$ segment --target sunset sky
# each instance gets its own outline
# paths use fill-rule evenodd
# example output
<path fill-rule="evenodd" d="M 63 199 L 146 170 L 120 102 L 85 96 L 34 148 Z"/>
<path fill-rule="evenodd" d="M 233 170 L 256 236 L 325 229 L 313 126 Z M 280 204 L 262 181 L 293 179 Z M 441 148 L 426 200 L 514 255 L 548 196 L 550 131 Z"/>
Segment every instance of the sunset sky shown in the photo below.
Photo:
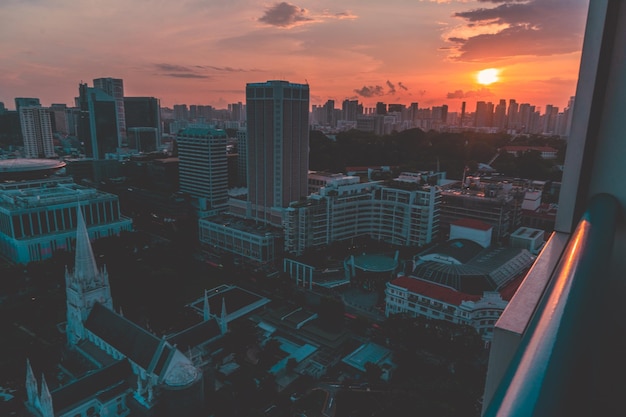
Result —
<path fill-rule="evenodd" d="M 72 106 L 81 80 L 92 86 L 94 78 L 106 77 L 123 78 L 126 96 L 153 96 L 161 99 L 161 106 L 204 104 L 226 109 L 227 104 L 244 100 L 245 83 L 279 79 L 311 85 L 311 104 L 321 104 L 333 98 L 338 109 L 345 98 L 357 99 L 369 108 L 378 102 L 407 104 L 418 101 L 420 108 L 448 104 L 451 111 L 459 111 L 463 100 L 473 112 L 476 100 L 495 102 L 512 98 L 544 108 L 547 103 L 564 108 L 570 96 L 575 94 L 588 0 L 483 0 L 479 1 L 359 0 L 290 0 L 286 2 L 239 0 L 0 0 L 0 101 L 13 110 L 15 97 L 39 97 L 44 107 L 57 102 Z M 481 77 L 483 84 L 478 84 L 478 71 L 494 69 Z"/>

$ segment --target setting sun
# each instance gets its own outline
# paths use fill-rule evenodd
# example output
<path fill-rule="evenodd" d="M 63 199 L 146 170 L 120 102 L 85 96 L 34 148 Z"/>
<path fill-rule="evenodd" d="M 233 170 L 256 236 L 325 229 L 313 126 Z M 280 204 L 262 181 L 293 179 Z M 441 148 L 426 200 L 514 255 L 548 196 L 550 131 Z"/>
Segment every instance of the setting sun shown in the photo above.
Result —
<path fill-rule="evenodd" d="M 494 68 L 491 68 L 482 70 L 477 73 L 477 79 L 478 83 L 484 85 L 488 85 L 493 83 L 499 81 L 499 70 Z"/>

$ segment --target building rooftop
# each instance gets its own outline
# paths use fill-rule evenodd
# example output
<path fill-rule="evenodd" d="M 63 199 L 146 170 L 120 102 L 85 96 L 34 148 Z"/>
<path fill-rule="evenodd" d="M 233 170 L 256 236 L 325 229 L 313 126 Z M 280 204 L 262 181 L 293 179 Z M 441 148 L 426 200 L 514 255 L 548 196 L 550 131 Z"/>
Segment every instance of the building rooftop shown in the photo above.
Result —
<path fill-rule="evenodd" d="M 479 230 L 486 231 L 493 228 L 493 226 L 477 219 L 466 218 L 462 218 L 452 222 L 451 225 L 464 227 Z"/>
<path fill-rule="evenodd" d="M 221 224 L 221 225 L 248 233 L 260 236 L 264 236 L 270 234 L 274 234 L 282 236 L 282 231 L 276 228 L 263 224 L 257 222 L 257 221 L 249 219 L 245 219 L 224 214 L 217 215 L 201 219 L 199 220 L 217 224 Z"/>
<path fill-rule="evenodd" d="M 87 199 L 91 200 L 100 197 L 111 196 L 111 194 L 100 191 L 96 189 L 79 185 L 70 180 L 66 181 L 26 181 L 19 183 L 8 183 L 0 184 L 0 206 L 8 209 L 30 207 L 50 206 L 57 204 L 62 204 L 70 202 L 76 202 Z"/>
<path fill-rule="evenodd" d="M 484 248 L 474 242 L 464 239 L 453 239 L 431 249 L 425 254 L 429 256 L 417 261 L 411 273 L 415 277 L 448 287 L 457 291 L 470 294 L 481 294 L 485 291 L 497 291 L 507 285 L 511 280 L 531 266 L 534 261 L 534 257 L 528 250 L 524 249 L 495 246 Z M 460 262 L 454 263 L 447 261 L 450 257 Z M 441 255 L 441 261 L 437 260 L 437 255 Z"/>
<path fill-rule="evenodd" d="M 126 390 L 128 386 L 127 380 L 132 376 L 132 370 L 128 361 L 124 359 L 100 370 L 94 372 L 67 385 L 61 387 L 51 392 L 52 399 L 56 413 L 62 414 L 63 410 L 94 397 L 102 398 L 103 396 L 110 397 L 121 390 Z"/>

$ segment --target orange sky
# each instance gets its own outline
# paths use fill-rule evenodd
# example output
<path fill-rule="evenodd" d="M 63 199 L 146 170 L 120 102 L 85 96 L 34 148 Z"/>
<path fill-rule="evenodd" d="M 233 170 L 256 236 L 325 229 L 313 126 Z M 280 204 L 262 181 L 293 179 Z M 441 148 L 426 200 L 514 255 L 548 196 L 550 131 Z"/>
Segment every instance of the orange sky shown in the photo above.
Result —
<path fill-rule="evenodd" d="M 357 99 L 369 108 L 377 102 L 410 104 L 417 101 L 421 107 L 449 104 L 450 111 L 459 111 L 461 101 L 466 101 L 471 112 L 477 100 L 495 102 L 512 98 L 544 108 L 547 103 L 563 108 L 575 92 L 588 0 L 484 0 L 480 1 L 358 0 L 297 0 L 286 2 L 243 0 L 88 0 L 1 0 L 0 13 L 0 101 L 13 110 L 15 97 L 39 97 L 44 107 L 53 103 L 73 104 L 81 80 L 91 85 L 94 78 L 106 77 L 123 78 L 126 96 L 152 96 L 160 98 L 162 106 L 177 104 L 208 104 L 221 108 L 244 99 L 245 83 L 279 79 L 310 84 L 313 105 L 333 98 L 339 108 L 343 99 Z M 499 80 L 486 86 L 477 83 L 476 72 L 490 67 L 499 70 Z"/>

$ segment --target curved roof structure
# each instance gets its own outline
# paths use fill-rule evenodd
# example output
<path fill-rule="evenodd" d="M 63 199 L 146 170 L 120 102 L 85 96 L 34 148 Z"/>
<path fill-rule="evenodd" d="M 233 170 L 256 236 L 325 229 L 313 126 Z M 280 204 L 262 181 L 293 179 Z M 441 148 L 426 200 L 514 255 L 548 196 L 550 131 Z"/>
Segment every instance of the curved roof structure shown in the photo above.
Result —
<path fill-rule="evenodd" d="M 15 180 L 27 178 L 40 178 L 48 176 L 66 166 L 65 161 L 50 159 L 38 159 L 16 158 L 14 159 L 0 159 L 0 180 Z"/>
<path fill-rule="evenodd" d="M 464 239 L 454 239 L 437 246 L 430 250 L 416 261 L 410 276 L 418 278 L 468 294 L 481 294 L 485 291 L 497 291 L 503 288 L 513 279 L 526 269 L 531 266 L 535 257 L 525 249 L 500 247 L 493 247 L 483 248 L 474 242 Z M 451 263 L 450 258 L 456 261 Z"/>

